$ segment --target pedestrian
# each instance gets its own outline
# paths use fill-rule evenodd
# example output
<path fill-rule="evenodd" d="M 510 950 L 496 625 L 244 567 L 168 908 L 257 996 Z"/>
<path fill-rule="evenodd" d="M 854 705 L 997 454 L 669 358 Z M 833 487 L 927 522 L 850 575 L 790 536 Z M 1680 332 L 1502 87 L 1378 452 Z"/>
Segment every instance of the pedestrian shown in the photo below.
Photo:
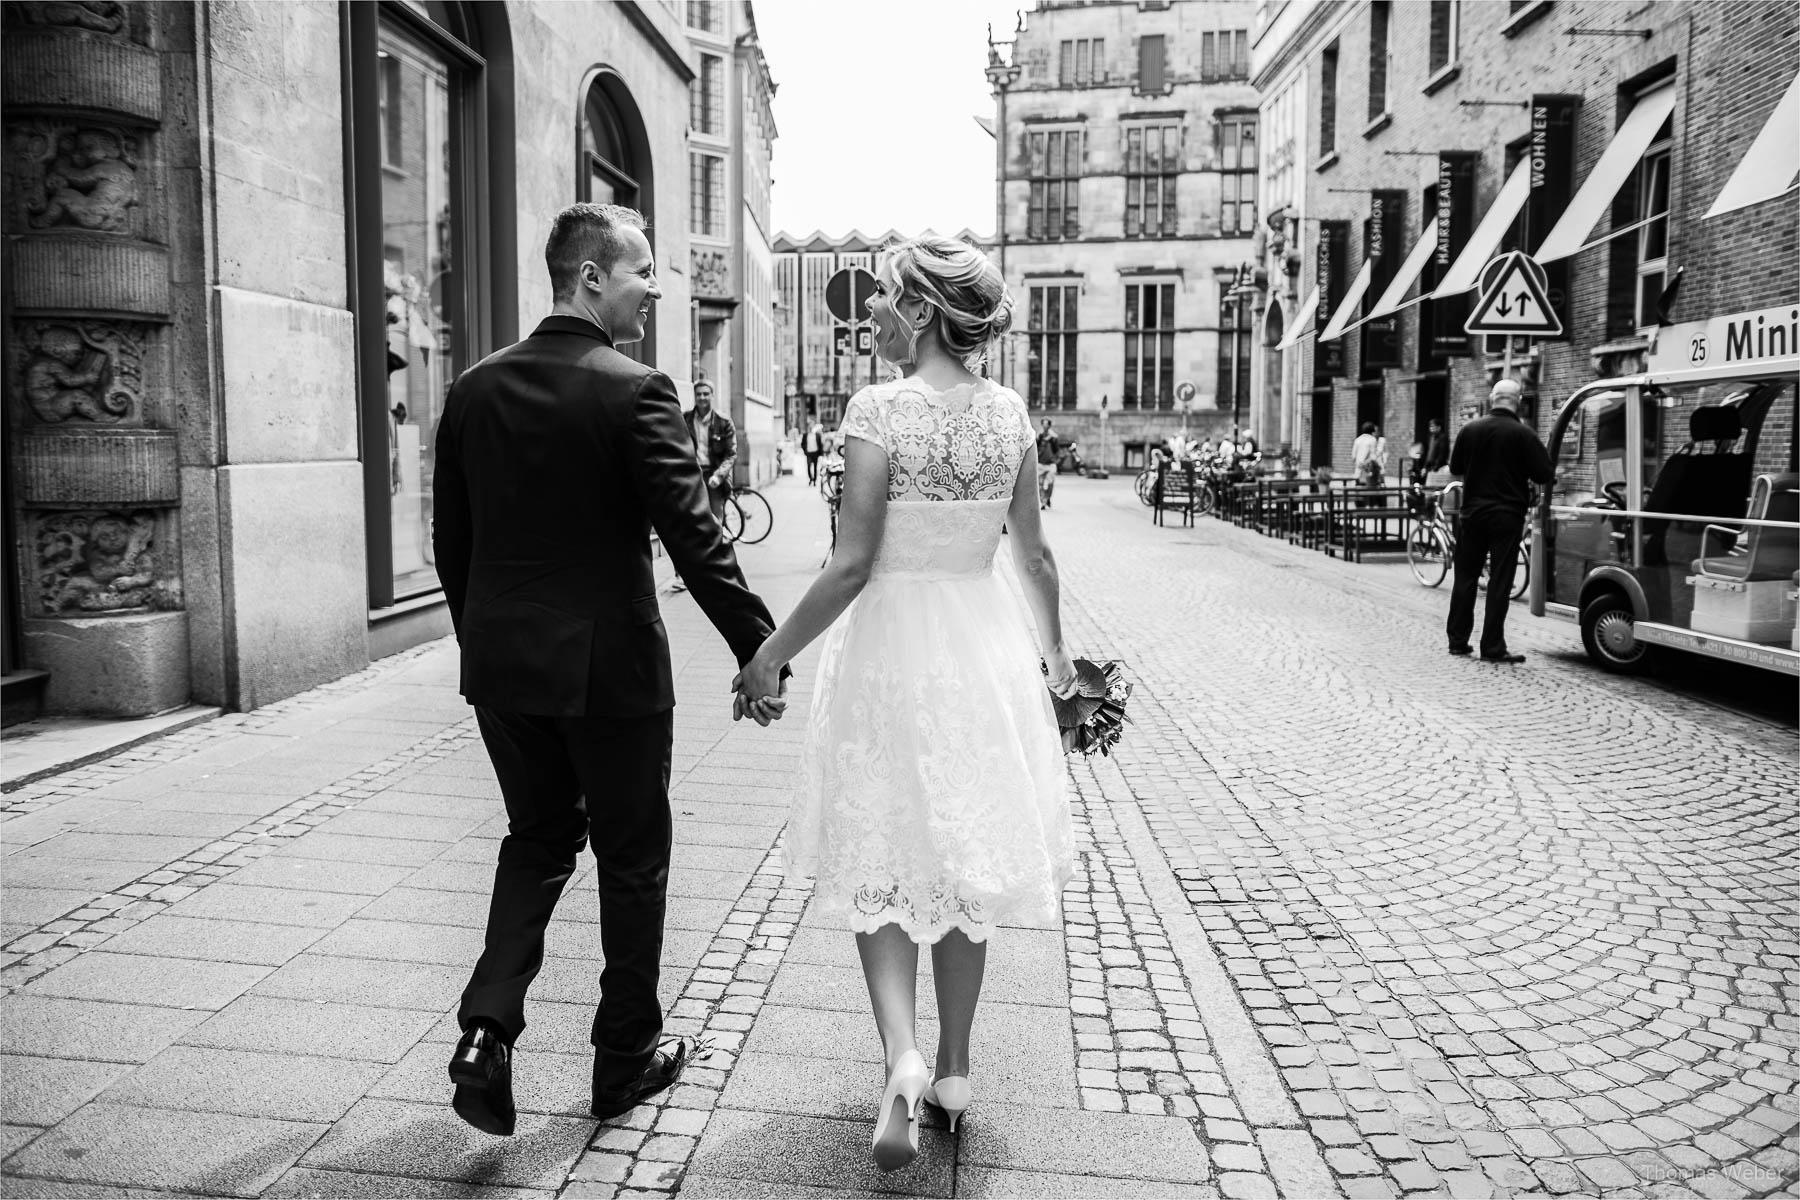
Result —
<path fill-rule="evenodd" d="M 1037 462 L 1036 473 L 1040 509 L 1050 509 L 1060 453 L 1061 443 L 1053 431 L 1052 420 L 1045 419 L 1036 438 L 1036 452 Z"/>
<path fill-rule="evenodd" d="M 822 424 L 815 414 L 811 419 L 802 439 L 802 448 L 806 459 L 808 483 L 817 484 L 818 463 L 825 450 L 825 436 Z"/>
<path fill-rule="evenodd" d="M 1385 484 L 1386 441 L 1379 435 L 1378 428 L 1373 422 L 1366 422 L 1362 425 L 1360 435 L 1353 441 L 1353 473 L 1359 484 L 1365 487 L 1377 488 Z"/>
<path fill-rule="evenodd" d="M 434 534 L 437 569 L 461 649 L 461 692 L 472 706 L 505 802 L 509 830 L 500 843 L 484 944 L 457 1011 L 461 1034 L 449 1062 L 454 1109 L 469 1125 L 494 1135 L 513 1133 L 512 1049 L 524 1028 L 525 993 L 543 963 L 546 926 L 586 843 L 596 856 L 604 962 L 590 1038 L 594 1051 L 590 1113 L 603 1119 L 624 1113 L 676 1080 L 690 1050 L 679 1038 L 663 1049 L 658 986 L 671 843 L 670 783 L 674 693 L 668 641 L 654 591 L 649 535 L 653 529 L 739 662 L 747 663 L 774 626 L 765 604 L 751 591 L 713 518 L 671 379 L 615 349 L 643 338 L 650 307 L 660 296 L 642 215 L 624 207 L 583 203 L 558 213 L 545 247 L 555 307 L 529 337 L 470 366 L 451 386 L 437 432 Z M 779 696 L 752 714 L 761 723 L 781 716 Z"/>
<path fill-rule="evenodd" d="M 726 499 L 729 494 L 736 454 L 736 429 L 729 416 L 713 408 L 713 386 L 708 382 L 700 379 L 694 386 L 695 405 L 688 417 L 688 427 L 697 462 L 706 480 L 710 508 L 716 520 L 722 522 Z"/>
<path fill-rule="evenodd" d="M 1446 469 L 1450 455 L 1450 442 L 1440 419 L 1432 418 L 1428 423 L 1428 432 L 1424 455 L 1423 468 L 1425 476 Z"/>
<path fill-rule="evenodd" d="M 887 1069 L 871 1147 L 878 1168 L 896 1170 L 918 1155 L 921 1098 L 946 1111 L 952 1132 L 971 1099 L 970 1037 L 989 944 L 1009 926 L 1053 927 L 1074 860 L 1067 776 L 1050 695 L 1072 696 L 1077 672 L 1061 637 L 1056 563 L 1044 539 L 1027 456 L 1035 452 L 1028 411 L 1016 392 L 970 372 L 970 363 L 1010 322 L 1011 305 L 1000 270 L 978 248 L 951 238 L 927 237 L 898 245 L 883 259 L 870 307 L 877 352 L 909 373 L 858 391 L 845 411 L 845 472 L 836 550 L 791 615 L 738 678 L 734 715 L 773 688 L 776 670 L 822 636 L 818 679 L 784 842 L 784 866 L 792 878 L 814 878 L 813 907 L 838 914 L 854 930 Z M 915 1017 L 918 947 L 930 943 L 939 1033 L 934 1068 L 919 1053 Z M 1004 523 L 1037 636 L 991 566 Z"/>
<path fill-rule="evenodd" d="M 1504 629 L 1532 485 L 1549 486 L 1554 472 L 1544 443 L 1516 415 L 1522 388 L 1517 381 L 1503 378 L 1494 384 L 1489 399 L 1490 413 L 1461 427 L 1447 462 L 1451 473 L 1463 479 L 1463 496 L 1454 559 L 1455 575 L 1446 627 L 1450 655 L 1470 655 L 1475 599 L 1484 562 L 1488 570 L 1487 594 L 1479 654 L 1486 661 L 1518 663 L 1526 656 L 1508 650 Z"/>

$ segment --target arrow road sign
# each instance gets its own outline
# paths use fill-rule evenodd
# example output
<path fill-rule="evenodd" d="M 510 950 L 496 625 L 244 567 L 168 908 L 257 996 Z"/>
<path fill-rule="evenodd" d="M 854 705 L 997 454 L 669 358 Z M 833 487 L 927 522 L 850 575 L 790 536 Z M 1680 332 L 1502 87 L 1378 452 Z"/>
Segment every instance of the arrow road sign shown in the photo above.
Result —
<path fill-rule="evenodd" d="M 1465 325 L 1467 334 L 1520 335 L 1555 337 L 1563 333 L 1562 322 L 1547 298 L 1546 276 L 1542 266 L 1520 251 L 1511 251 L 1484 271 L 1484 278 L 1489 280 Z"/>
<path fill-rule="evenodd" d="M 871 273 L 860 267 L 838 269 L 827 281 L 825 292 L 826 305 L 832 315 L 839 321 L 854 324 L 867 320 L 867 302 L 875 293 L 876 279 Z"/>

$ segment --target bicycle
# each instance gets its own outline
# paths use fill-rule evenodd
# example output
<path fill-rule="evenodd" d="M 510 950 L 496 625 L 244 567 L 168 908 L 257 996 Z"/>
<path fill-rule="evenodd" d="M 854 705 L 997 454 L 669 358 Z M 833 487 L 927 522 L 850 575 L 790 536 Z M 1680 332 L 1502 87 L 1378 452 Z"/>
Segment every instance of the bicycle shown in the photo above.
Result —
<path fill-rule="evenodd" d="M 1208 515 L 1216 505 L 1218 490 L 1223 480 L 1221 472 L 1213 459 L 1197 459 L 1195 465 L 1196 483 L 1194 501 L 1195 515 Z M 1137 476 L 1135 487 L 1137 496 L 1146 507 L 1154 507 L 1157 467 L 1154 461 Z M 1171 470 L 1177 469 L 1177 464 L 1171 463 Z"/>
<path fill-rule="evenodd" d="M 1455 521 L 1445 511 L 1447 498 L 1453 502 L 1447 507 L 1460 508 L 1461 483 L 1453 481 L 1437 493 L 1429 492 L 1419 485 L 1413 485 L 1416 501 L 1423 513 L 1408 536 L 1406 549 L 1409 567 L 1422 586 L 1435 587 L 1440 585 L 1454 560 L 1456 543 Z M 1528 522 L 1518 548 L 1511 599 L 1522 597 L 1529 586 L 1530 570 L 1531 528 Z M 1484 562 L 1478 586 L 1482 590 L 1486 590 L 1488 570 Z"/>
<path fill-rule="evenodd" d="M 735 543 L 755 544 L 765 539 L 772 529 L 772 511 L 766 499 L 753 488 L 735 489 L 727 495 L 722 523 L 728 541 Z"/>
<path fill-rule="evenodd" d="M 843 486 L 844 461 L 840 456 L 824 463 L 820 473 L 820 486 L 828 505 L 830 540 L 826 555 L 821 564 L 821 568 L 828 562 L 835 551 L 839 512 Z"/>

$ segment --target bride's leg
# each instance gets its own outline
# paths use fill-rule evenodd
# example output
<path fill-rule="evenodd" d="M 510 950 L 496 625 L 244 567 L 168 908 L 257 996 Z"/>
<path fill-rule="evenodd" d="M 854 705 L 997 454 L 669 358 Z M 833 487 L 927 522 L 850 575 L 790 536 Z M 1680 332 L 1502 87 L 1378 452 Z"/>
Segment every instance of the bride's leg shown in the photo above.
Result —
<path fill-rule="evenodd" d="M 961 930 L 952 930 L 932 946 L 932 958 L 940 1031 L 934 1076 L 939 1079 L 954 1076 L 968 1076 L 969 1070 L 971 1029 L 984 975 L 987 943 L 971 941 Z"/>
<path fill-rule="evenodd" d="M 872 934 L 857 933 L 856 940 L 874 1013 L 883 1043 L 887 1070 L 891 1073 L 899 1059 L 909 1051 L 916 1049 L 915 1019 L 916 1005 L 917 945 L 898 924 L 886 924 Z"/>

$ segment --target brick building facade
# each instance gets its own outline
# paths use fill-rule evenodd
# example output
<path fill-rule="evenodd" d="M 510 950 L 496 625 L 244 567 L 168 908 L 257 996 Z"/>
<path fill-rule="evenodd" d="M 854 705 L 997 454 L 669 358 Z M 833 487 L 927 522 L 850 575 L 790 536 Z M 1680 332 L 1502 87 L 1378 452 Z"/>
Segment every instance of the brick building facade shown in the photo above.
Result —
<path fill-rule="evenodd" d="M 1712 217 L 1706 215 L 1800 69 L 1800 33 L 1791 4 L 1778 2 L 1628 4 L 1595 0 L 1383 3 L 1379 0 L 1292 0 L 1262 4 L 1251 58 L 1267 129 L 1261 171 L 1273 211 L 1262 250 L 1257 393 L 1305 466 L 1347 467 L 1357 426 L 1373 420 L 1388 437 L 1395 466 L 1433 415 L 1452 431 L 1478 408 L 1505 361 L 1502 339 L 1469 339 L 1460 334 L 1482 261 L 1491 252 L 1515 248 L 1545 257 L 1564 336 L 1514 345 L 1514 374 L 1527 387 L 1527 415 L 1545 430 L 1559 402 L 1585 382 L 1642 368 L 1658 327 L 1800 301 L 1800 214 L 1792 192 Z M 1386 242 L 1360 299 L 1347 297 L 1377 238 Z M 1334 316 L 1345 332 L 1320 341 Z"/>
<path fill-rule="evenodd" d="M 1041 1 L 1007 41 L 991 43 L 988 76 L 994 88 L 998 213 L 994 254 L 1019 307 L 1014 329 L 994 365 L 995 373 L 1096 457 L 1103 401 L 1108 414 L 1106 462 L 1114 466 L 1140 462 L 1144 447 L 1188 425 L 1191 437 L 1211 436 L 1250 417 L 1253 313 L 1238 284 L 1250 260 L 1257 217 L 1257 97 L 1249 82 L 1249 33 L 1255 10 L 1249 0 L 1171 3 Z M 1196 394 L 1185 415 L 1176 388 L 1185 381 Z"/>

